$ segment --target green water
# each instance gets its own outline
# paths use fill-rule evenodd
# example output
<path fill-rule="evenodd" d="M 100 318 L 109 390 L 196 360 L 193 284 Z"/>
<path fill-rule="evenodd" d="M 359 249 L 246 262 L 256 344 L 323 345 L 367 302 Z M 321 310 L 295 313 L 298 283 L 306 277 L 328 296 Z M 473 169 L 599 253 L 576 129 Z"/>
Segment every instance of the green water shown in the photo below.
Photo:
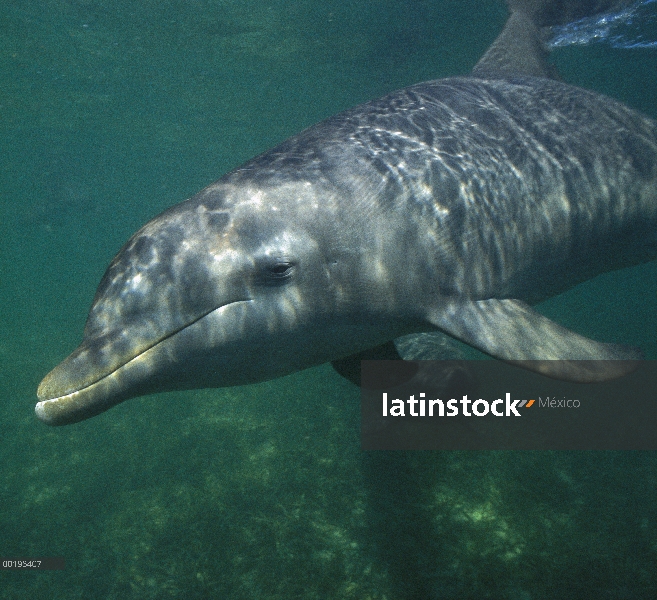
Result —
<path fill-rule="evenodd" d="M 65 555 L 66 571 L 42 573 L 0 572 L 0 598 L 151 598 L 427 600 L 649 599 L 657 597 L 657 458 L 654 453 L 558 453 L 544 452 L 360 453 L 358 392 L 325 366 L 257 386 L 162 395 L 133 400 L 87 422 L 53 430 L 38 422 L 33 415 L 36 387 L 43 375 L 77 345 L 95 288 L 112 256 L 142 223 L 247 159 L 306 126 L 347 107 L 417 81 L 468 72 L 505 21 L 502 3 L 464 0 L 354 2 L 208 1 L 5 0 L 0 6 L 0 364 L 0 555 Z M 541 306 L 544 313 L 587 336 L 642 346 L 649 358 L 657 358 L 657 267 L 653 263 L 599 278 Z M 561 50 L 556 58 L 565 80 L 605 92 L 657 117 L 657 58 L 654 51 L 617 51 L 601 46 Z"/>

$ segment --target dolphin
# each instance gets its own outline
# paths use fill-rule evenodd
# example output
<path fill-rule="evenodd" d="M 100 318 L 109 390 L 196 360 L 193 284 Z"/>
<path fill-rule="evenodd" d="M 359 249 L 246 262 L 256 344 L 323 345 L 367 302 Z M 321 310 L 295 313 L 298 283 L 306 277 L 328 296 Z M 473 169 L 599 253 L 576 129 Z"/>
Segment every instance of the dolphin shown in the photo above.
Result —
<path fill-rule="evenodd" d="M 167 210 L 142 227 L 120 250 L 101 280 L 89 313 L 81 345 L 43 379 L 38 389 L 37 418 L 56 426 L 92 417 L 129 398 L 163 391 L 240 385 L 271 379 L 329 361 L 347 377 L 361 358 L 397 356 L 393 339 L 422 332 L 440 331 L 500 360 L 515 362 L 555 378 L 576 381 L 600 381 L 624 375 L 641 355 L 637 349 L 588 339 L 544 317 L 531 306 L 601 273 L 651 260 L 657 256 L 657 123 L 610 98 L 563 83 L 549 64 L 543 42 L 546 28 L 624 3 L 601 0 L 509 0 L 510 16 L 502 32 L 469 75 L 416 84 L 346 111 L 309 128 L 227 174 L 186 201 Z"/>

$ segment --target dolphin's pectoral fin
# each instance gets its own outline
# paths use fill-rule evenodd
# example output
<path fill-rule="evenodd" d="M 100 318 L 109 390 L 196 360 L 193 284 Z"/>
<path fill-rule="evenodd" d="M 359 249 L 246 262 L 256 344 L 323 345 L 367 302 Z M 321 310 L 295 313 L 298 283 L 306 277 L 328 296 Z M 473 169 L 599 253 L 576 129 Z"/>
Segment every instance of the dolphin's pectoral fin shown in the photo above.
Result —
<path fill-rule="evenodd" d="M 383 344 L 349 356 L 344 358 L 332 361 L 332 365 L 336 372 L 343 377 L 358 386 L 361 386 L 361 360 L 403 360 L 397 350 L 393 341 L 389 341 Z M 395 370 L 394 380 L 381 382 L 382 387 L 393 387 L 401 384 L 411 379 L 417 373 L 418 367 L 417 363 L 409 362 L 403 362 L 405 363 Z"/>
<path fill-rule="evenodd" d="M 431 323 L 456 338 L 496 358 L 512 363 L 523 361 L 520 366 L 553 378 L 577 382 L 596 382 L 610 380 L 624 375 L 636 369 L 643 355 L 639 349 L 626 346 L 596 342 L 575 333 L 557 324 L 536 312 L 522 301 L 489 299 L 477 301 L 453 302 L 430 318 Z"/>

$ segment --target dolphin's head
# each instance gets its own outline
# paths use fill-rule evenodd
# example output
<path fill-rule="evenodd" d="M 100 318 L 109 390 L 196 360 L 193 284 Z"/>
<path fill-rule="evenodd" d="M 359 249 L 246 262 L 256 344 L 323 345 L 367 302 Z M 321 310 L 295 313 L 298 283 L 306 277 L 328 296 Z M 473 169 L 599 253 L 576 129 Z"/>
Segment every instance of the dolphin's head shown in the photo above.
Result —
<path fill-rule="evenodd" d="M 348 305 L 353 314 L 353 290 L 344 274 L 353 269 L 353 259 L 361 260 L 342 236 L 343 227 L 324 212 L 332 212 L 333 201 L 306 182 L 300 181 L 261 187 L 219 182 L 150 221 L 128 241 L 109 266 L 99 286 L 88 317 L 81 346 L 45 377 L 38 389 L 37 417 L 49 424 L 67 424 L 93 416 L 129 398 L 160 391 L 237 385 L 270 379 L 350 353 L 368 340 L 349 317 L 340 320 L 341 311 Z M 380 335 L 375 333 L 373 342 L 381 342 Z"/>

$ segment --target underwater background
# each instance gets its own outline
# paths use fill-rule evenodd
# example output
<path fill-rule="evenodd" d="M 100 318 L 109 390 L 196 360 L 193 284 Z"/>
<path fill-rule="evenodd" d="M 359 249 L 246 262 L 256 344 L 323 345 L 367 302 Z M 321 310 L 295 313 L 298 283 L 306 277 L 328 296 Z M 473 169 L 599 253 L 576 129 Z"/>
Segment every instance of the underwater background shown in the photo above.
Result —
<path fill-rule="evenodd" d="M 438 600 L 657 599 L 657 453 L 645 452 L 360 452 L 360 392 L 325 365 L 274 381 L 239 388 L 173 393 L 134 399 L 86 422 L 51 429 L 34 418 L 35 390 L 43 376 L 77 346 L 96 286 L 113 255 L 143 223 L 263 150 L 338 111 L 415 82 L 468 72 L 503 26 L 506 13 L 501 0 L 366 1 L 320 0 L 3 0 L 0 9 L 0 556 L 65 556 L 66 570 L 43 572 L 0 571 L 0 598 L 101 598 Z M 657 358 L 657 265 L 653 263 L 601 276 L 539 306 L 540 311 L 587 337 L 641 346 L 648 358 Z M 607 94 L 657 118 L 657 50 L 591 46 L 558 49 L 553 58 L 565 80 Z"/>

